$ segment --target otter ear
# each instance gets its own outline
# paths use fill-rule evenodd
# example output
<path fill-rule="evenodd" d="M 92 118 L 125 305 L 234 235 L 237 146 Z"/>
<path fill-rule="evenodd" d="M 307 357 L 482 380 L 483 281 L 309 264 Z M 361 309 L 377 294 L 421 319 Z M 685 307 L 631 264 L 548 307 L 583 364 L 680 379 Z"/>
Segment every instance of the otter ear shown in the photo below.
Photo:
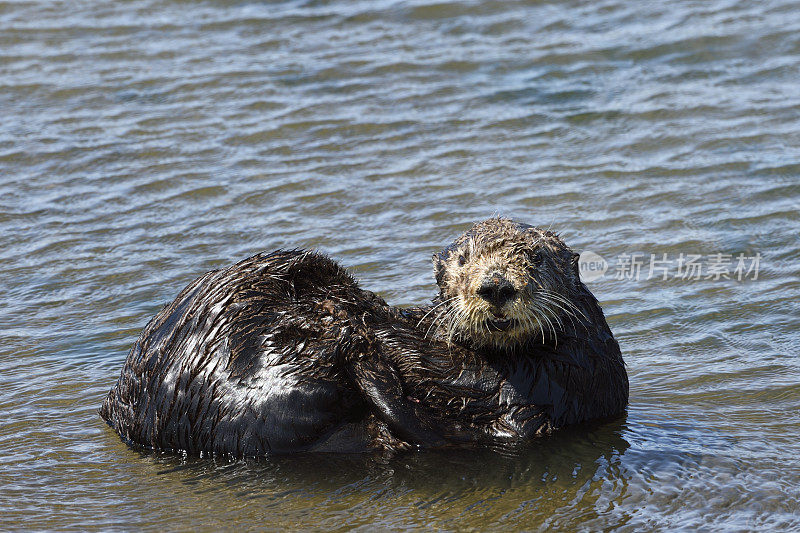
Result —
<path fill-rule="evenodd" d="M 580 254 L 573 252 L 570 259 L 571 263 L 572 270 L 576 280 L 580 282 Z"/>
<path fill-rule="evenodd" d="M 434 253 L 432 257 L 433 262 L 434 266 L 434 272 L 437 285 L 441 285 L 444 276 L 445 268 L 444 260 L 441 253 Z"/>

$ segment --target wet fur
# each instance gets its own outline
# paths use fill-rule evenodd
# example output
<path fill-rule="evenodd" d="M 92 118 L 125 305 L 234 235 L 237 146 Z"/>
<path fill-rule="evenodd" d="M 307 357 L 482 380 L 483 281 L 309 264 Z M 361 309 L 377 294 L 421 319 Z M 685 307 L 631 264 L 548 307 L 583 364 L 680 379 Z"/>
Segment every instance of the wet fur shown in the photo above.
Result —
<path fill-rule="evenodd" d="M 533 233 L 518 243 L 512 230 L 505 244 L 498 242 L 490 227 L 478 225 L 437 256 L 434 264 L 441 293 L 432 308 L 393 309 L 373 293 L 360 289 L 349 274 L 328 258 L 312 252 L 288 251 L 260 254 L 197 279 L 148 323 L 130 352 L 119 379 L 101 407 L 101 415 L 126 441 L 155 449 L 246 456 L 305 451 L 401 450 L 410 444 L 430 447 L 469 443 L 493 444 L 523 441 L 566 424 L 619 414 L 627 403 L 628 383 L 619 349 L 592 294 L 576 279 L 563 277 L 571 266 L 571 252 L 552 235 Z M 476 325 L 486 313 L 476 301 L 464 320 L 453 320 L 454 290 L 470 294 L 470 275 L 489 265 L 504 264 L 516 284 L 532 272 L 525 261 L 515 260 L 530 251 L 533 242 L 550 246 L 548 257 L 558 268 L 533 277 L 533 287 L 553 287 L 568 280 L 575 308 L 552 306 L 549 326 L 534 320 L 504 336 L 486 335 Z M 466 270 L 456 272 L 448 267 L 466 245 L 473 251 Z M 508 310 L 523 317 L 525 310 Z"/>
<path fill-rule="evenodd" d="M 435 301 L 436 332 L 449 342 L 458 340 L 476 348 L 488 346 L 509 350 L 541 341 L 541 344 L 556 343 L 565 330 L 578 324 L 589 330 L 605 322 L 595 299 L 579 279 L 578 256 L 554 233 L 506 219 L 494 218 L 477 224 L 447 248 L 434 256 L 435 274 L 441 292 Z M 518 291 L 518 297 L 501 308 L 503 317 L 512 320 L 513 327 L 505 331 L 494 331 L 487 325 L 494 317 L 491 305 L 477 294 L 483 279 L 493 273 L 504 275 Z"/>

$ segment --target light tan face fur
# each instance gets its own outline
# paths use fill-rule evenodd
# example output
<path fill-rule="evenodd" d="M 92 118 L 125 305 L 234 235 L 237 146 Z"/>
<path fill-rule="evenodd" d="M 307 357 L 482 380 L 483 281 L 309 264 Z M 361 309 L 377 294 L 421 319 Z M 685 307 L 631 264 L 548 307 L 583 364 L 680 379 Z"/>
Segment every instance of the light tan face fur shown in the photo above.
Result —
<path fill-rule="evenodd" d="M 580 315 L 580 311 L 571 300 L 579 283 L 575 267 L 576 255 L 553 233 L 528 226 L 520 225 L 508 219 L 492 218 L 477 224 L 442 252 L 434 256 L 435 271 L 440 289 L 440 299 L 434 312 L 436 332 L 451 343 L 454 339 L 467 340 L 478 346 L 493 345 L 499 348 L 506 348 L 536 339 L 541 342 L 557 338 L 557 331 L 563 328 L 565 321 L 573 321 Z M 515 291 L 514 295 L 499 305 L 493 304 L 478 293 L 486 279 L 503 279 L 509 281 Z"/>

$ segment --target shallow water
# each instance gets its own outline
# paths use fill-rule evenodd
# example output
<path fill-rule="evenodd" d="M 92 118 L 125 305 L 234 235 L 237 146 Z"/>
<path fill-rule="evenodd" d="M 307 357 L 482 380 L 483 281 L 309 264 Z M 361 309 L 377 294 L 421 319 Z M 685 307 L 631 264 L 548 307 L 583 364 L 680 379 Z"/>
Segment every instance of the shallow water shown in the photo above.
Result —
<path fill-rule="evenodd" d="M 800 216 L 800 13 L 794 1 L 562 2 L 303 2 L 0 0 L 0 487 L 2 529 L 262 529 L 437 528 L 452 530 L 708 528 L 742 530 L 800 528 L 800 256 L 797 233 Z M 578 251 L 590 250 L 609 261 L 607 274 L 588 284 L 600 300 L 623 350 L 631 380 L 631 404 L 625 420 L 567 430 L 516 452 L 423 452 L 385 460 L 369 456 L 310 456 L 230 463 L 141 453 L 127 448 L 96 414 L 100 402 L 117 377 L 128 348 L 145 322 L 195 276 L 263 249 L 319 247 L 349 267 L 365 285 L 398 306 L 425 302 L 435 293 L 429 257 L 473 222 L 495 213 L 554 228 Z M 701 279 L 678 277 L 679 254 L 700 254 Z M 726 279 L 707 278 L 715 254 L 730 254 Z M 737 256 L 750 266 L 759 253 L 759 268 L 736 279 Z M 631 254 L 642 254 L 639 276 L 625 267 Z M 650 253 L 669 268 L 650 274 Z"/>

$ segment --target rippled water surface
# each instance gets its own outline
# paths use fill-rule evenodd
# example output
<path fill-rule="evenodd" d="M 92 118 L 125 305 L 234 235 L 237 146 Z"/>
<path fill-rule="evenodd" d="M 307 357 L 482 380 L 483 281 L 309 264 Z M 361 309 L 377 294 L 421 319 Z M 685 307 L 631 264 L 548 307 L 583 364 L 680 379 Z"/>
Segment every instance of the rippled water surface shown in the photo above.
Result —
<path fill-rule="evenodd" d="M 0 508 L 2 529 L 259 529 L 436 528 L 456 530 L 697 528 L 759 530 L 800 529 L 800 251 L 800 8 L 791 1 L 624 2 L 620 1 L 332 2 L 0 0 Z M 631 382 L 631 404 L 625 420 L 566 430 L 517 452 L 419 452 L 386 459 L 358 456 L 308 456 L 233 463 L 148 454 L 127 448 L 96 414 L 101 400 L 116 379 L 128 349 L 147 320 L 195 276 L 262 250 L 296 246 L 320 248 L 348 266 L 363 283 L 397 305 L 423 303 L 435 293 L 429 257 L 471 223 L 496 213 L 556 229 L 575 250 L 596 252 L 610 264 L 605 276 L 588 283 L 603 305 L 627 361 Z M 700 274 L 681 279 L 678 258 L 699 255 Z M 750 268 L 759 253 L 759 269 L 735 273 L 739 256 Z M 644 264 L 639 274 L 626 268 L 631 256 Z M 716 253 L 728 278 L 713 275 Z"/>

